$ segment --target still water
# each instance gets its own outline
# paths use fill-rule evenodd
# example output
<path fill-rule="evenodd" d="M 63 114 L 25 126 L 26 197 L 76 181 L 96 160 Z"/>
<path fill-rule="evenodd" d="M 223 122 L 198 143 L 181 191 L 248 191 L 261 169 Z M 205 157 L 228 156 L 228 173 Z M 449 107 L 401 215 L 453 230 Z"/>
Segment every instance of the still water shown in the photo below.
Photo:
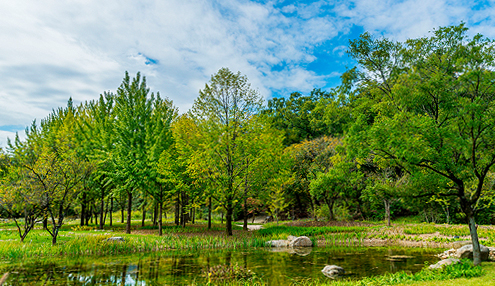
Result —
<path fill-rule="evenodd" d="M 439 260 L 434 255 L 440 252 L 439 250 L 410 248 L 377 248 L 310 248 L 297 252 L 275 251 L 263 248 L 236 250 L 202 250 L 186 252 L 163 252 L 144 255 L 135 254 L 131 255 L 79 259 L 71 258 L 42 260 L 31 260 L 20 262 L 3 262 L 0 266 L 1 273 L 10 272 L 8 279 L 4 285 L 188 285 L 194 283 L 200 285 L 205 283 L 206 279 L 203 273 L 209 267 L 222 264 L 237 264 L 252 271 L 270 285 L 288 285 L 294 281 L 310 279 L 328 279 L 321 272 L 325 265 L 337 265 L 343 267 L 346 271 L 346 277 L 357 279 L 361 277 L 376 275 L 404 270 L 414 272 L 418 271 L 423 267 L 425 262 L 434 263 Z"/>

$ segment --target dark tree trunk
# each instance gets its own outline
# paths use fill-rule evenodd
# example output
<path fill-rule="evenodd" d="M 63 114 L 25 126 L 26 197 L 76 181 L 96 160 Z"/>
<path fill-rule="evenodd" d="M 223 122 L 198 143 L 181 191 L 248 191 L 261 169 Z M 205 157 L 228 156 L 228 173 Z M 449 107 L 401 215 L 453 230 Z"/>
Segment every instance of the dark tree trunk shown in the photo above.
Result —
<path fill-rule="evenodd" d="M 104 193 L 102 190 L 101 198 L 101 202 L 100 206 L 101 210 L 100 215 L 100 222 L 99 229 L 102 230 L 104 226 L 104 212 L 105 206 Z"/>
<path fill-rule="evenodd" d="M 48 227 L 48 218 L 46 214 L 45 213 L 43 220 L 43 228 L 45 231 Z"/>
<path fill-rule="evenodd" d="M 226 213 L 226 232 L 228 236 L 232 236 L 233 235 L 232 228 L 232 220 L 233 208 L 232 203 L 230 200 L 227 204 Z"/>
<path fill-rule="evenodd" d="M 96 203 L 95 201 L 93 208 L 92 207 L 93 213 L 93 215 L 95 219 L 95 225 L 98 226 L 98 211 L 96 207 Z"/>
<path fill-rule="evenodd" d="M 243 217 L 244 215 L 243 224 L 243 230 L 246 231 L 248 230 L 247 224 L 248 218 L 248 210 L 247 203 L 247 199 L 245 196 L 244 200 Z"/>
<path fill-rule="evenodd" d="M 192 224 L 195 224 L 195 218 L 196 212 L 196 208 L 193 208 L 192 211 Z"/>
<path fill-rule="evenodd" d="M 158 203 L 156 202 L 154 203 L 153 218 L 153 226 L 157 226 L 158 218 Z"/>
<path fill-rule="evenodd" d="M 143 203 L 142 210 L 142 222 L 141 226 L 143 227 L 145 226 L 146 212 L 146 207 L 145 209 L 146 205 L 144 204 Z"/>
<path fill-rule="evenodd" d="M 162 236 L 163 234 L 162 218 L 163 202 L 160 202 L 159 205 L 159 211 L 158 220 L 159 232 L 159 236 Z"/>
<path fill-rule="evenodd" d="M 325 203 L 326 203 L 329 209 L 329 220 L 332 221 L 335 219 L 333 210 L 333 206 L 335 201 L 332 197 L 331 199 L 325 199 Z"/>
<path fill-rule="evenodd" d="M 132 208 L 132 191 L 128 191 L 128 198 L 127 215 L 127 220 L 126 229 L 126 233 L 129 234 L 131 233 L 131 226 Z"/>
<path fill-rule="evenodd" d="M 124 223 L 125 222 L 124 217 L 124 210 L 125 212 L 124 207 L 121 207 L 121 223 Z"/>
<path fill-rule="evenodd" d="M 111 197 L 110 200 L 110 214 L 109 219 L 110 219 L 109 223 L 110 227 L 112 227 L 113 221 L 113 197 Z"/>
<path fill-rule="evenodd" d="M 176 225 L 180 225 L 180 194 L 178 193 L 176 198 L 175 209 L 175 223 Z"/>
<path fill-rule="evenodd" d="M 86 199 L 87 195 L 88 194 L 84 193 L 82 195 L 81 209 L 80 226 L 84 226 L 85 222 L 86 210 Z"/>
<path fill-rule="evenodd" d="M 212 213 L 212 199 L 213 198 L 209 197 L 208 208 L 208 229 L 211 229 L 212 217 L 211 219 Z"/>

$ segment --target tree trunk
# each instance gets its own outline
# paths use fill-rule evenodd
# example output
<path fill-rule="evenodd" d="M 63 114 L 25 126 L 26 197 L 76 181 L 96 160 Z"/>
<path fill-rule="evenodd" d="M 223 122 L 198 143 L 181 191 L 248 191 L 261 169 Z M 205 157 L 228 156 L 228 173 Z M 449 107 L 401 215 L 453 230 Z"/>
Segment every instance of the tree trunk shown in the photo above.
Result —
<path fill-rule="evenodd" d="M 208 229 L 211 229 L 212 217 L 212 199 L 210 195 L 208 205 Z"/>
<path fill-rule="evenodd" d="M 475 266 L 481 264 L 481 254 L 479 240 L 477 232 L 477 224 L 476 226 L 474 215 L 468 217 L 470 233 L 473 245 L 473 263 Z"/>
<path fill-rule="evenodd" d="M 95 219 L 95 226 L 98 226 L 98 212 L 96 207 L 96 203 L 95 201 L 93 208 L 92 207 L 94 217 Z"/>
<path fill-rule="evenodd" d="M 121 223 L 124 223 L 124 211 L 125 211 L 123 206 L 122 208 L 121 206 Z"/>
<path fill-rule="evenodd" d="M 335 199 L 326 199 L 325 197 L 325 201 L 329 209 L 329 220 L 332 221 L 335 219 L 333 210 L 334 200 Z"/>
<path fill-rule="evenodd" d="M 228 202 L 227 204 L 226 213 L 226 232 L 228 236 L 232 236 L 233 235 L 232 228 L 232 217 L 233 211 L 232 202 Z"/>
<path fill-rule="evenodd" d="M 175 223 L 177 226 L 180 225 L 180 195 L 178 192 L 177 195 L 175 206 Z"/>
<path fill-rule="evenodd" d="M 246 231 L 248 230 L 247 224 L 248 216 L 247 202 L 247 198 L 245 196 L 244 201 L 244 206 L 243 213 L 244 217 L 243 224 L 243 230 Z"/>
<path fill-rule="evenodd" d="M 128 198 L 127 215 L 127 220 L 126 229 L 126 233 L 129 234 L 131 233 L 131 224 L 132 206 L 132 191 L 128 191 Z"/>
<path fill-rule="evenodd" d="M 391 227 L 391 216 L 390 205 L 390 200 L 386 199 L 384 199 L 385 211 L 385 217 L 387 222 L 387 226 Z"/>
<path fill-rule="evenodd" d="M 196 210 L 195 206 L 192 210 L 192 224 L 196 224 L 195 223 Z"/>
<path fill-rule="evenodd" d="M 105 204 L 104 197 L 104 193 L 102 190 L 101 200 L 100 209 L 101 207 L 100 218 L 100 222 L 99 229 L 102 230 L 104 225 L 104 214 Z"/>
<path fill-rule="evenodd" d="M 85 193 L 84 192 L 82 196 L 81 209 L 80 226 L 84 226 L 85 222 L 86 210 L 86 198 L 87 194 Z"/>
<path fill-rule="evenodd" d="M 110 200 L 110 215 L 109 217 L 110 221 L 109 222 L 111 228 L 112 226 L 113 221 L 112 217 L 113 219 L 112 213 L 113 215 L 113 197 L 111 197 Z"/>
<path fill-rule="evenodd" d="M 154 203 L 153 216 L 153 226 L 157 226 L 158 218 L 158 203 L 156 202 Z"/>
<path fill-rule="evenodd" d="M 159 205 L 159 211 L 158 220 L 159 232 L 159 236 L 162 236 L 163 235 L 162 220 L 162 216 L 163 202 L 160 202 Z"/>
<path fill-rule="evenodd" d="M 145 204 L 143 204 L 142 209 L 142 222 L 141 226 L 143 227 L 145 226 L 146 212 Z"/>

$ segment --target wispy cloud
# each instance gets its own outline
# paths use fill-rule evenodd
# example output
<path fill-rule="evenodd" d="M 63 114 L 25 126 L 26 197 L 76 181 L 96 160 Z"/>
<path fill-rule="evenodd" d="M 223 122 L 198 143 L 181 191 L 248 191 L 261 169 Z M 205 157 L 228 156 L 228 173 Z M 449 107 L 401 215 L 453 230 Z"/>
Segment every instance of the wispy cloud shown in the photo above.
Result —
<path fill-rule="evenodd" d="M 79 102 L 96 98 L 103 91 L 114 90 L 119 86 L 126 69 L 132 75 L 139 71 L 146 76 L 151 89 L 171 98 L 181 111 L 186 111 L 212 74 L 223 66 L 246 74 L 254 87 L 258 88 L 263 96 L 269 97 L 273 94 L 287 94 L 293 91 L 309 92 L 312 88 L 330 86 L 349 62 L 344 52 L 348 37 L 356 37 L 355 27 L 399 40 L 426 35 L 433 28 L 443 25 L 457 24 L 464 19 L 473 30 L 493 37 L 493 5 L 475 6 L 467 1 L 375 1 L 371 0 L 341 1 L 279 1 L 217 0 L 209 1 L 193 0 L 141 1 L 127 0 L 43 1 L 33 1 L 0 1 L 0 11 L 4 11 L 0 20 L 0 79 L 0 125 L 29 125 L 34 118 L 43 118 L 54 108 L 65 105 L 69 97 Z"/>

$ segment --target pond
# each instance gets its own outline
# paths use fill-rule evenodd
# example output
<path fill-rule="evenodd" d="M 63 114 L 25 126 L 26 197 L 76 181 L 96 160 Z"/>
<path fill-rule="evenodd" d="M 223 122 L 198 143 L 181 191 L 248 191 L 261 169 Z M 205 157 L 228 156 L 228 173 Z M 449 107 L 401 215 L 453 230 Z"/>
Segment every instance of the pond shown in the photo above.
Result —
<path fill-rule="evenodd" d="M 414 272 L 421 270 L 425 262 L 434 263 L 439 260 L 435 255 L 440 250 L 420 248 L 372 248 L 309 248 L 298 252 L 276 251 L 266 248 L 234 250 L 201 250 L 186 252 L 164 252 L 148 254 L 133 254 L 133 255 L 77 259 L 73 258 L 37 260 L 32 260 L 21 262 L 3 262 L 0 266 L 1 273 L 10 272 L 8 279 L 4 285 L 189 285 L 194 282 L 199 285 L 204 284 L 206 279 L 203 273 L 208 267 L 224 264 L 236 264 L 241 267 L 245 267 L 253 272 L 269 285 L 288 285 L 294 281 L 310 279 L 328 279 L 321 272 L 325 265 L 338 265 L 346 269 L 346 277 L 357 279 L 361 277 L 376 275 L 404 270 Z"/>

